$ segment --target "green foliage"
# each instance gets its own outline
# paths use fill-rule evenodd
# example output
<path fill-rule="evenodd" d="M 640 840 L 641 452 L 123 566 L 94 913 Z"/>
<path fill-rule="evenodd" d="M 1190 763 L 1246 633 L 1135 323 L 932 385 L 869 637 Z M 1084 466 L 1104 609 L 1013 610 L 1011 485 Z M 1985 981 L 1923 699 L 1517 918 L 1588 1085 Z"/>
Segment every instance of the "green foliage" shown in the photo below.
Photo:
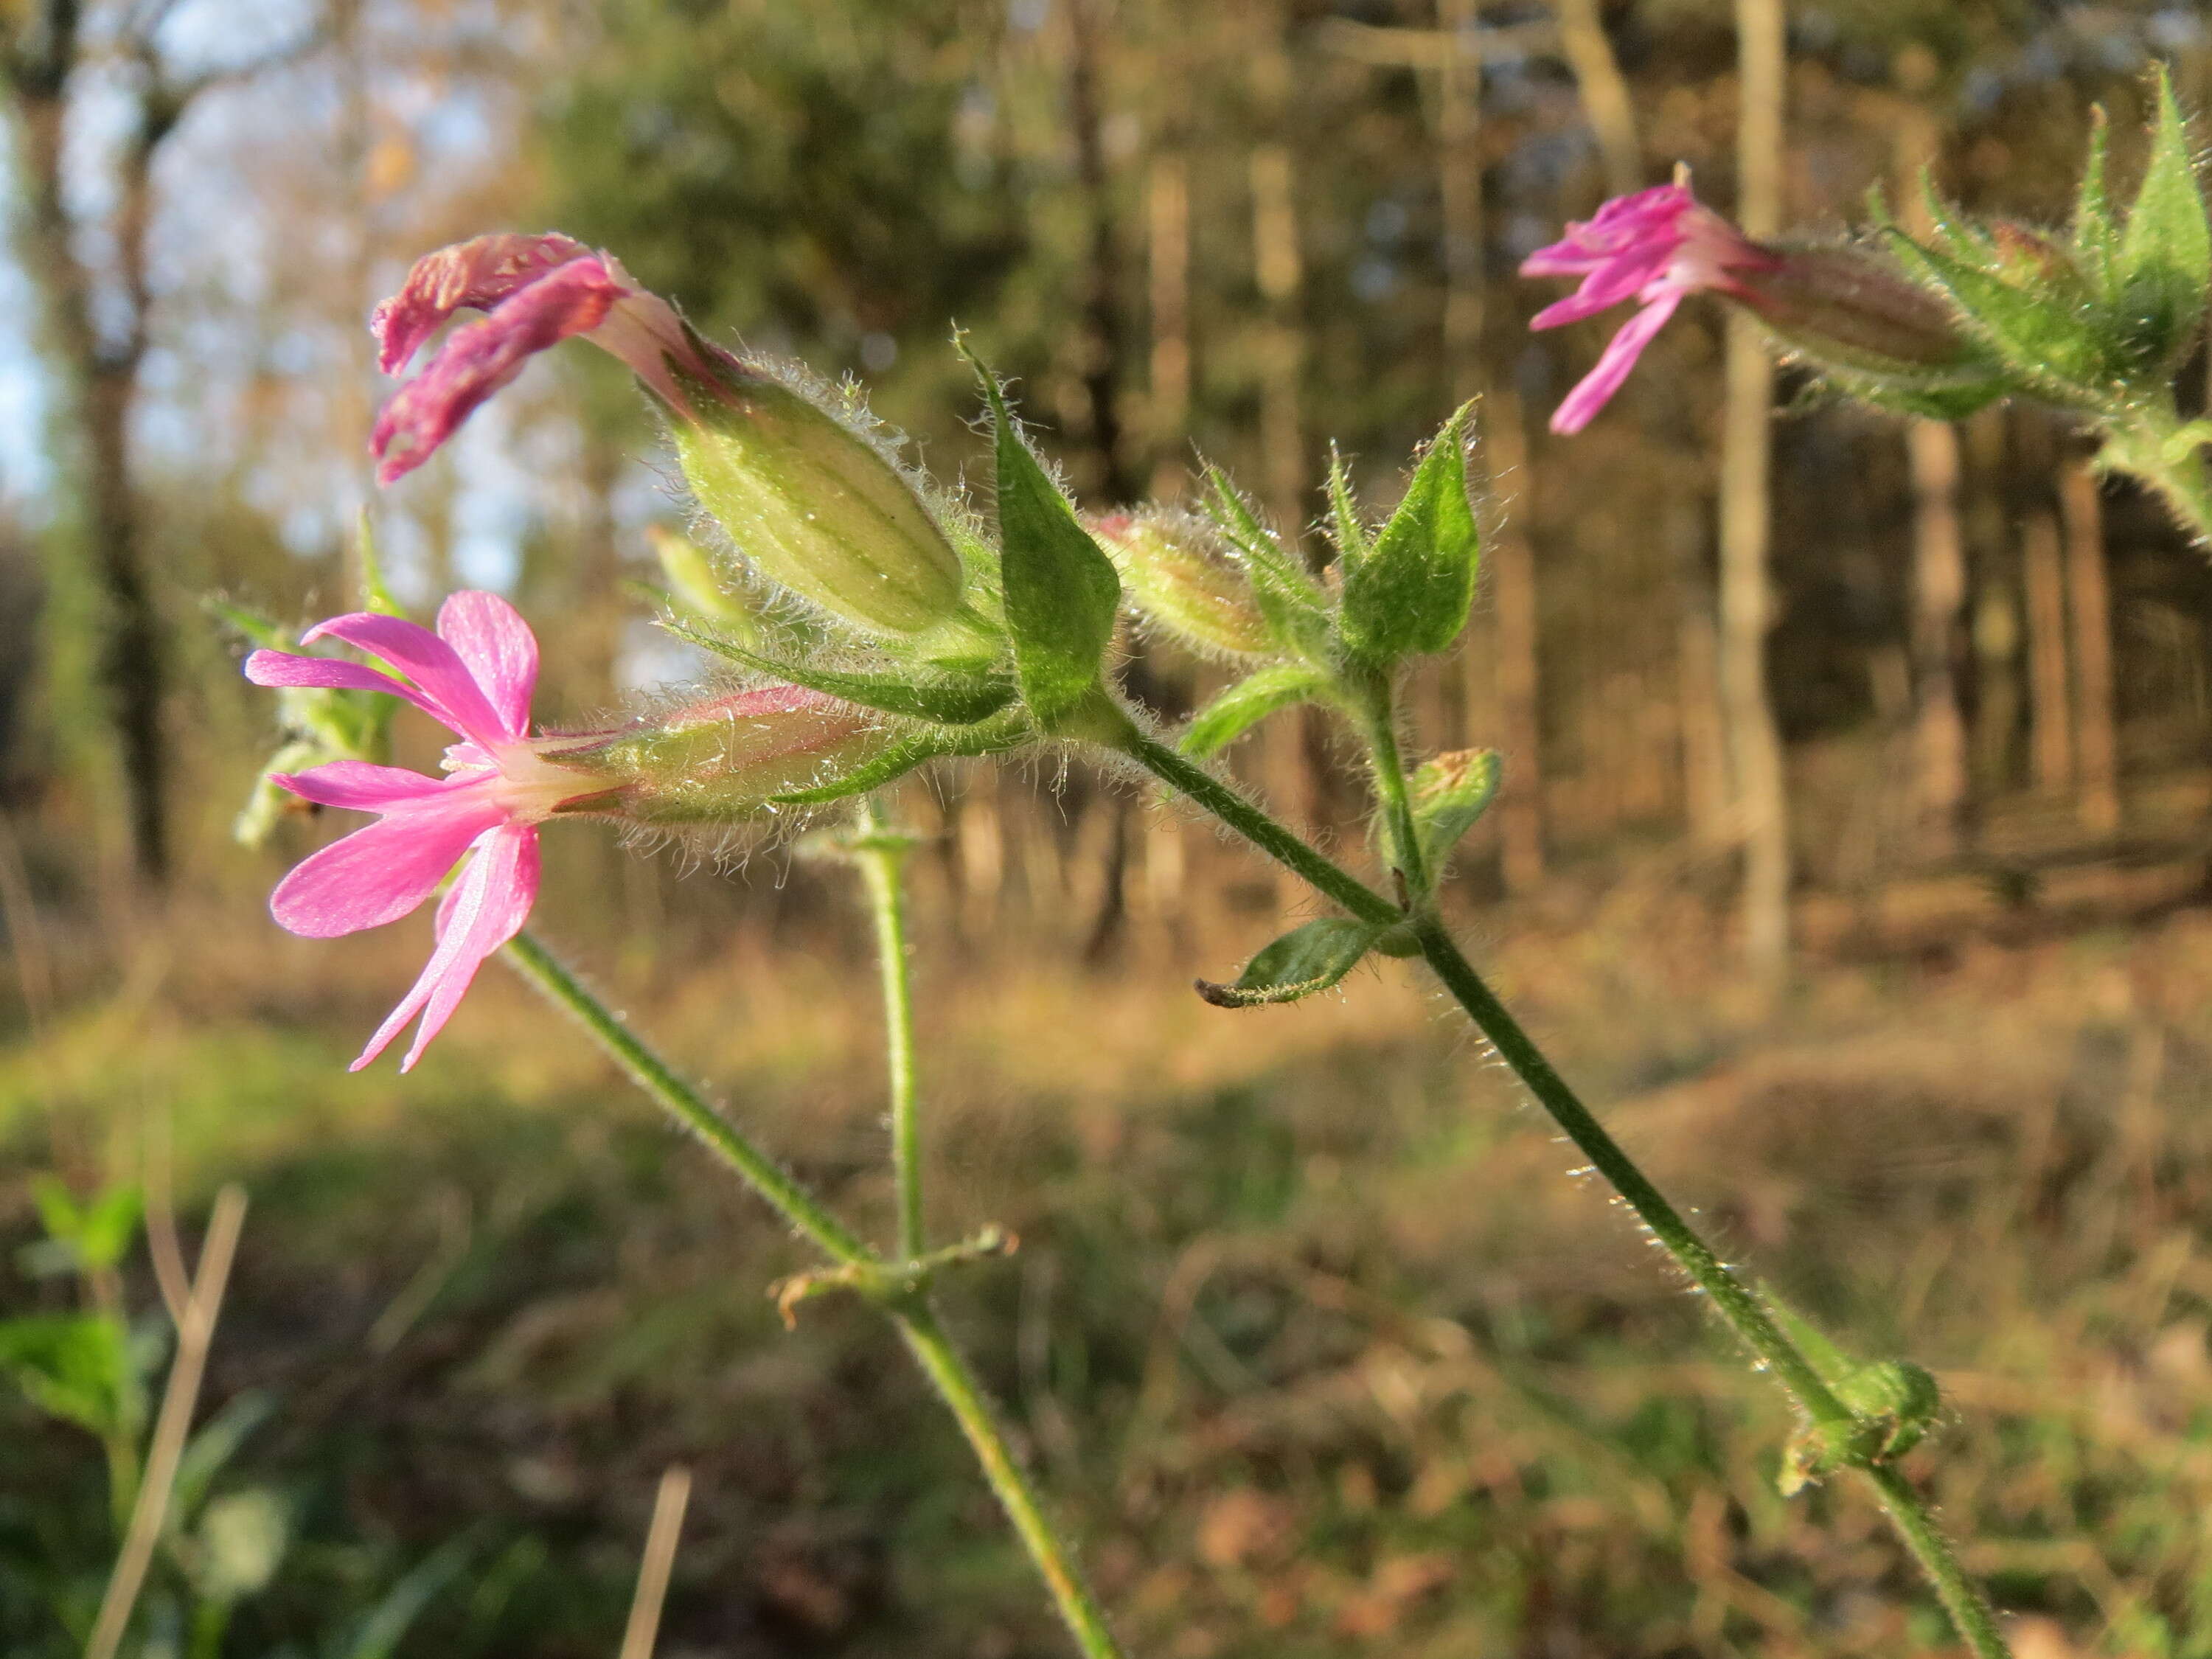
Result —
<path fill-rule="evenodd" d="M 1210 493 L 1206 511 L 1246 561 L 1256 601 L 1276 644 L 1285 653 L 1324 666 L 1328 664 L 1330 629 L 1328 598 L 1310 574 L 1267 531 L 1222 470 L 1210 465 L 1206 471 Z"/>
<path fill-rule="evenodd" d="M 1347 651 L 1356 660 L 1386 666 L 1412 654 L 1447 649 L 1464 626 L 1475 590 L 1480 538 L 1468 494 L 1465 462 L 1468 406 L 1458 410 L 1427 447 L 1403 501 L 1344 580 L 1339 629 Z"/>
<path fill-rule="evenodd" d="M 143 1194 L 135 1185 L 122 1183 L 107 1186 L 80 1205 L 64 1182 L 51 1174 L 35 1177 L 31 1187 L 42 1223 L 51 1240 L 66 1249 L 74 1271 L 88 1273 L 111 1270 L 118 1265 L 135 1237 L 143 1211 Z"/>
<path fill-rule="evenodd" d="M 118 1321 L 101 1314 L 30 1314 L 0 1322 L 0 1366 L 40 1410 L 82 1428 L 104 1440 L 136 1432 L 143 1416 L 142 1400 L 127 1334 Z"/>
<path fill-rule="evenodd" d="M 872 709 L 910 719 L 958 726 L 972 725 L 998 713 L 1012 701 L 1016 690 L 1011 680 L 999 675 L 958 678 L 917 672 L 913 678 L 837 670 L 764 654 L 737 641 L 678 623 L 670 623 L 667 629 L 677 636 L 759 672 Z"/>
<path fill-rule="evenodd" d="M 1220 752 L 1272 713 L 1326 696 L 1330 683 L 1322 673 L 1304 662 L 1291 662 L 1265 667 L 1226 688 L 1194 714 L 1179 742 L 1182 751 L 1194 759 L 1205 760 Z"/>
<path fill-rule="evenodd" d="M 1501 759 L 1494 750 L 1468 750 L 1439 754 L 1421 765 L 1410 780 L 1410 805 L 1425 863 L 1433 871 L 1441 868 L 1458 843 L 1487 809 L 1498 789 L 1502 770 Z"/>
<path fill-rule="evenodd" d="M 2165 373 L 2191 343 L 2204 314 L 2208 287 L 2212 284 L 2212 238 L 2186 131 L 2167 75 L 2162 64 L 2155 72 L 2156 116 L 2148 168 L 2130 211 L 2112 268 L 2112 300 L 2136 332 L 2142 357 Z"/>
<path fill-rule="evenodd" d="M 1345 918 L 1324 918 L 1304 924 L 1276 939 L 1255 955 L 1233 984 L 1223 985 L 1200 980 L 1196 984 L 1201 997 L 1218 1006 L 1233 1008 L 1292 1002 L 1334 987 L 1364 957 L 1384 930 L 1373 925 Z"/>
<path fill-rule="evenodd" d="M 1085 702 L 1098 685 L 1121 597 L 1120 581 L 1111 562 L 1079 522 L 1072 508 L 1018 431 L 995 379 L 978 363 L 993 421 L 1004 605 L 1023 700 L 1040 725 L 1048 731 Z"/>

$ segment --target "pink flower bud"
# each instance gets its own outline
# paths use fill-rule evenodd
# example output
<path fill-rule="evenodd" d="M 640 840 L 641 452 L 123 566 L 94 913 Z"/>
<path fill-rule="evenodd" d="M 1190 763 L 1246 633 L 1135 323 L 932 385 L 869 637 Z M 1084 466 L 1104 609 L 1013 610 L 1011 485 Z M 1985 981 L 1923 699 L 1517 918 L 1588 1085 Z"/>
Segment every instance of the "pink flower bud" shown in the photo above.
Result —
<path fill-rule="evenodd" d="M 778 684 L 681 704 L 648 717 L 607 740 L 564 752 L 562 763 L 590 772 L 609 794 L 591 807 L 641 823 L 669 826 L 736 823 L 755 817 L 784 795 L 831 787 L 892 754 L 908 740 L 872 712 L 808 689 Z"/>

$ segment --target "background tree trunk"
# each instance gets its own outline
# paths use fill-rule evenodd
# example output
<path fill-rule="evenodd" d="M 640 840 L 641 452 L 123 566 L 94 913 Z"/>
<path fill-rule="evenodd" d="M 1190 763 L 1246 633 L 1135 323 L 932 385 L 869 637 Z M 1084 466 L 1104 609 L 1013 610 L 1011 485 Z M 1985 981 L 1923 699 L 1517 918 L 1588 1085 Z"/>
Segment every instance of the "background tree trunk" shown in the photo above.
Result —
<path fill-rule="evenodd" d="M 1746 965 L 1762 981 L 1778 982 L 1789 965 L 1791 861 L 1784 757 L 1778 726 L 1766 683 L 1765 647 L 1774 611 L 1769 571 L 1771 367 L 1759 326 L 1746 316 L 1730 315 L 1726 345 L 1726 407 L 1720 483 L 1719 668 L 1729 736 L 1734 812 L 1745 848 L 1741 907 Z M 1738 217 L 1746 232 L 1755 238 L 1773 236 L 1779 225 L 1784 79 L 1784 26 L 1780 0 L 1736 0 L 1739 45 Z"/>

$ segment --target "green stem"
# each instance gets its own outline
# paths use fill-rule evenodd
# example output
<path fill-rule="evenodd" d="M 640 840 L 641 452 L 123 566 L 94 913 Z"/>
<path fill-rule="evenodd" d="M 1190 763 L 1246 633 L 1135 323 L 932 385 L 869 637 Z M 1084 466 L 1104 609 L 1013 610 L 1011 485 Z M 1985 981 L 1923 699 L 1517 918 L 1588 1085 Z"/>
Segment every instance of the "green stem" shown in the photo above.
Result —
<path fill-rule="evenodd" d="M 1423 956 L 1456 1001 L 1584 1156 L 1607 1178 L 1747 1346 L 1771 1372 L 1814 1423 L 1843 1426 L 1854 1423 L 1853 1414 L 1775 1322 L 1753 1292 L 1735 1276 L 1591 1113 L 1468 961 L 1437 919 L 1417 919 L 1413 929 Z"/>
<path fill-rule="evenodd" d="M 2100 460 L 2106 465 L 2136 477 L 2160 495 L 2174 520 L 2192 536 L 2201 550 L 2212 550 L 2212 481 L 2209 481 L 2201 442 L 2190 442 L 2182 436 L 2184 423 L 2169 395 L 2161 406 L 2144 410 L 2106 428 L 2106 448 Z"/>
<path fill-rule="evenodd" d="M 1849 1431 L 1858 1420 L 1746 1286 L 1729 1270 L 1595 1118 L 1475 970 L 1432 913 L 1411 917 L 1421 953 L 1469 1018 L 1596 1170 L 1605 1176 L 1800 1410 L 1819 1428 Z M 1133 725 L 1115 745 L 1363 920 L 1396 920 L 1397 908 L 1293 836 L 1253 804 L 1162 745 L 1145 737 Z M 1927 1505 L 1892 1467 L 1856 1464 L 1873 1483 L 1892 1522 L 1978 1659 L 2009 1659 L 1988 1605 L 1963 1572 Z M 1297 857 L 1284 856 L 1285 844 L 1297 848 Z"/>
<path fill-rule="evenodd" d="M 1400 747 L 1390 683 L 1384 673 L 1374 672 L 1356 687 L 1359 722 L 1369 748 L 1371 770 L 1394 861 L 1410 894 L 1425 900 L 1431 887 L 1411 804 L 1409 789 Z"/>
<path fill-rule="evenodd" d="M 982 1391 L 923 1297 L 910 1291 L 893 1295 L 872 1288 L 887 1265 L 799 1185 L 754 1146 L 644 1044 L 536 939 L 524 932 L 505 947 L 508 961 L 548 999 L 574 1016 L 650 1097 L 700 1137 L 793 1225 L 840 1265 L 858 1269 L 853 1285 L 884 1308 L 970 1443 L 988 1483 L 1040 1572 L 1055 1606 L 1086 1659 L 1122 1659 L 1091 1594 L 1045 1514 Z"/>
<path fill-rule="evenodd" d="M 875 1260 L 868 1248 L 816 1198 L 735 1128 L 635 1036 L 527 931 L 506 946 L 507 961 L 551 1001 L 572 1015 L 648 1096 L 699 1138 L 796 1229 L 836 1261 L 848 1265 L 870 1264 Z"/>
<path fill-rule="evenodd" d="M 927 1252 L 916 1076 L 915 1027 L 902 876 L 909 843 L 891 831 L 875 798 L 870 796 L 862 808 L 863 831 L 854 854 L 864 873 L 875 924 L 884 1014 L 893 1164 L 896 1189 L 898 1253 L 903 1260 L 915 1261 Z"/>
<path fill-rule="evenodd" d="M 1086 1659 L 1121 1659 L 1121 1652 L 1092 1595 L 1046 1514 L 1040 1498 L 1014 1457 L 989 1402 L 925 1300 L 917 1298 L 893 1311 L 908 1347 L 963 1430 L 993 1490 L 1044 1581 L 1064 1621 Z"/>
<path fill-rule="evenodd" d="M 2009 1651 L 1989 1601 L 1959 1563 L 1952 1546 L 1936 1522 L 1929 1508 L 1894 1466 L 1878 1464 L 1862 1471 L 1873 1485 L 1895 1530 L 1927 1577 L 1955 1626 L 1978 1659 L 2009 1659 Z"/>
<path fill-rule="evenodd" d="M 1326 858 L 1232 787 L 1137 728 L 1125 715 L 1111 745 L 1136 761 L 1153 775 L 1193 800 L 1358 919 L 1384 927 L 1405 919 L 1399 907 Z"/>

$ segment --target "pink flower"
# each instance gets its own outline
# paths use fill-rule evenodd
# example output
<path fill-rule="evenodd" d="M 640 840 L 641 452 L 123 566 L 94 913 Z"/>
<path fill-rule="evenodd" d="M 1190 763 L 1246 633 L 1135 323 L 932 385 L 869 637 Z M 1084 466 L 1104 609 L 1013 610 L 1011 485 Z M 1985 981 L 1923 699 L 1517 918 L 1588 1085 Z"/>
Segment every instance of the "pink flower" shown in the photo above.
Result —
<path fill-rule="evenodd" d="M 375 612 L 342 615 L 308 631 L 302 643 L 331 636 L 373 653 L 406 676 L 405 681 L 356 662 L 260 649 L 246 659 L 245 675 L 258 686 L 360 689 L 389 692 L 416 705 L 462 739 L 446 750 L 444 779 L 356 761 L 337 762 L 272 780 L 311 803 L 379 814 L 378 821 L 321 849 L 295 867 L 272 894 L 271 915 L 289 932 L 311 938 L 337 937 L 394 921 L 415 911 L 465 854 L 475 855 L 437 908 L 434 951 L 416 984 L 370 1040 L 351 1069 L 366 1067 L 419 1012 L 422 1023 L 400 1069 L 410 1069 L 453 1013 L 483 960 L 520 931 L 539 890 L 540 864 L 537 825 L 565 804 L 605 792 L 604 781 L 550 759 L 557 744 L 529 736 L 530 705 L 538 666 L 538 646 L 526 623 L 506 601 L 484 592 L 455 593 L 441 608 L 436 631 Z"/>
<path fill-rule="evenodd" d="M 660 398 L 681 413 L 690 409 L 682 382 L 726 374 L 735 362 L 691 330 L 665 301 L 636 286 L 617 260 L 564 236 L 501 234 L 480 237 L 427 254 L 412 267 L 399 292 L 378 307 L 371 320 L 385 373 L 398 374 L 428 337 L 459 308 L 483 309 L 489 314 L 453 331 L 426 366 L 382 410 L 371 434 L 380 483 L 389 484 L 425 461 L 476 408 L 517 376 L 531 357 L 573 336 L 582 335 L 623 360 Z"/>
<path fill-rule="evenodd" d="M 1591 222 L 1570 223 L 1562 240 L 1532 253 L 1520 267 L 1523 276 L 1582 276 L 1579 290 L 1540 312 L 1529 326 L 1540 331 L 1587 319 L 1632 297 L 1644 307 L 1618 331 L 1591 372 L 1570 392 L 1552 417 L 1551 430 L 1564 434 L 1581 431 L 1625 382 L 1641 354 L 1687 294 L 1708 289 L 1742 299 L 1747 292 L 1741 276 L 1775 270 L 1782 262 L 1778 253 L 1750 240 L 1729 222 L 1697 203 L 1686 185 L 1674 183 L 1605 202 Z"/>

